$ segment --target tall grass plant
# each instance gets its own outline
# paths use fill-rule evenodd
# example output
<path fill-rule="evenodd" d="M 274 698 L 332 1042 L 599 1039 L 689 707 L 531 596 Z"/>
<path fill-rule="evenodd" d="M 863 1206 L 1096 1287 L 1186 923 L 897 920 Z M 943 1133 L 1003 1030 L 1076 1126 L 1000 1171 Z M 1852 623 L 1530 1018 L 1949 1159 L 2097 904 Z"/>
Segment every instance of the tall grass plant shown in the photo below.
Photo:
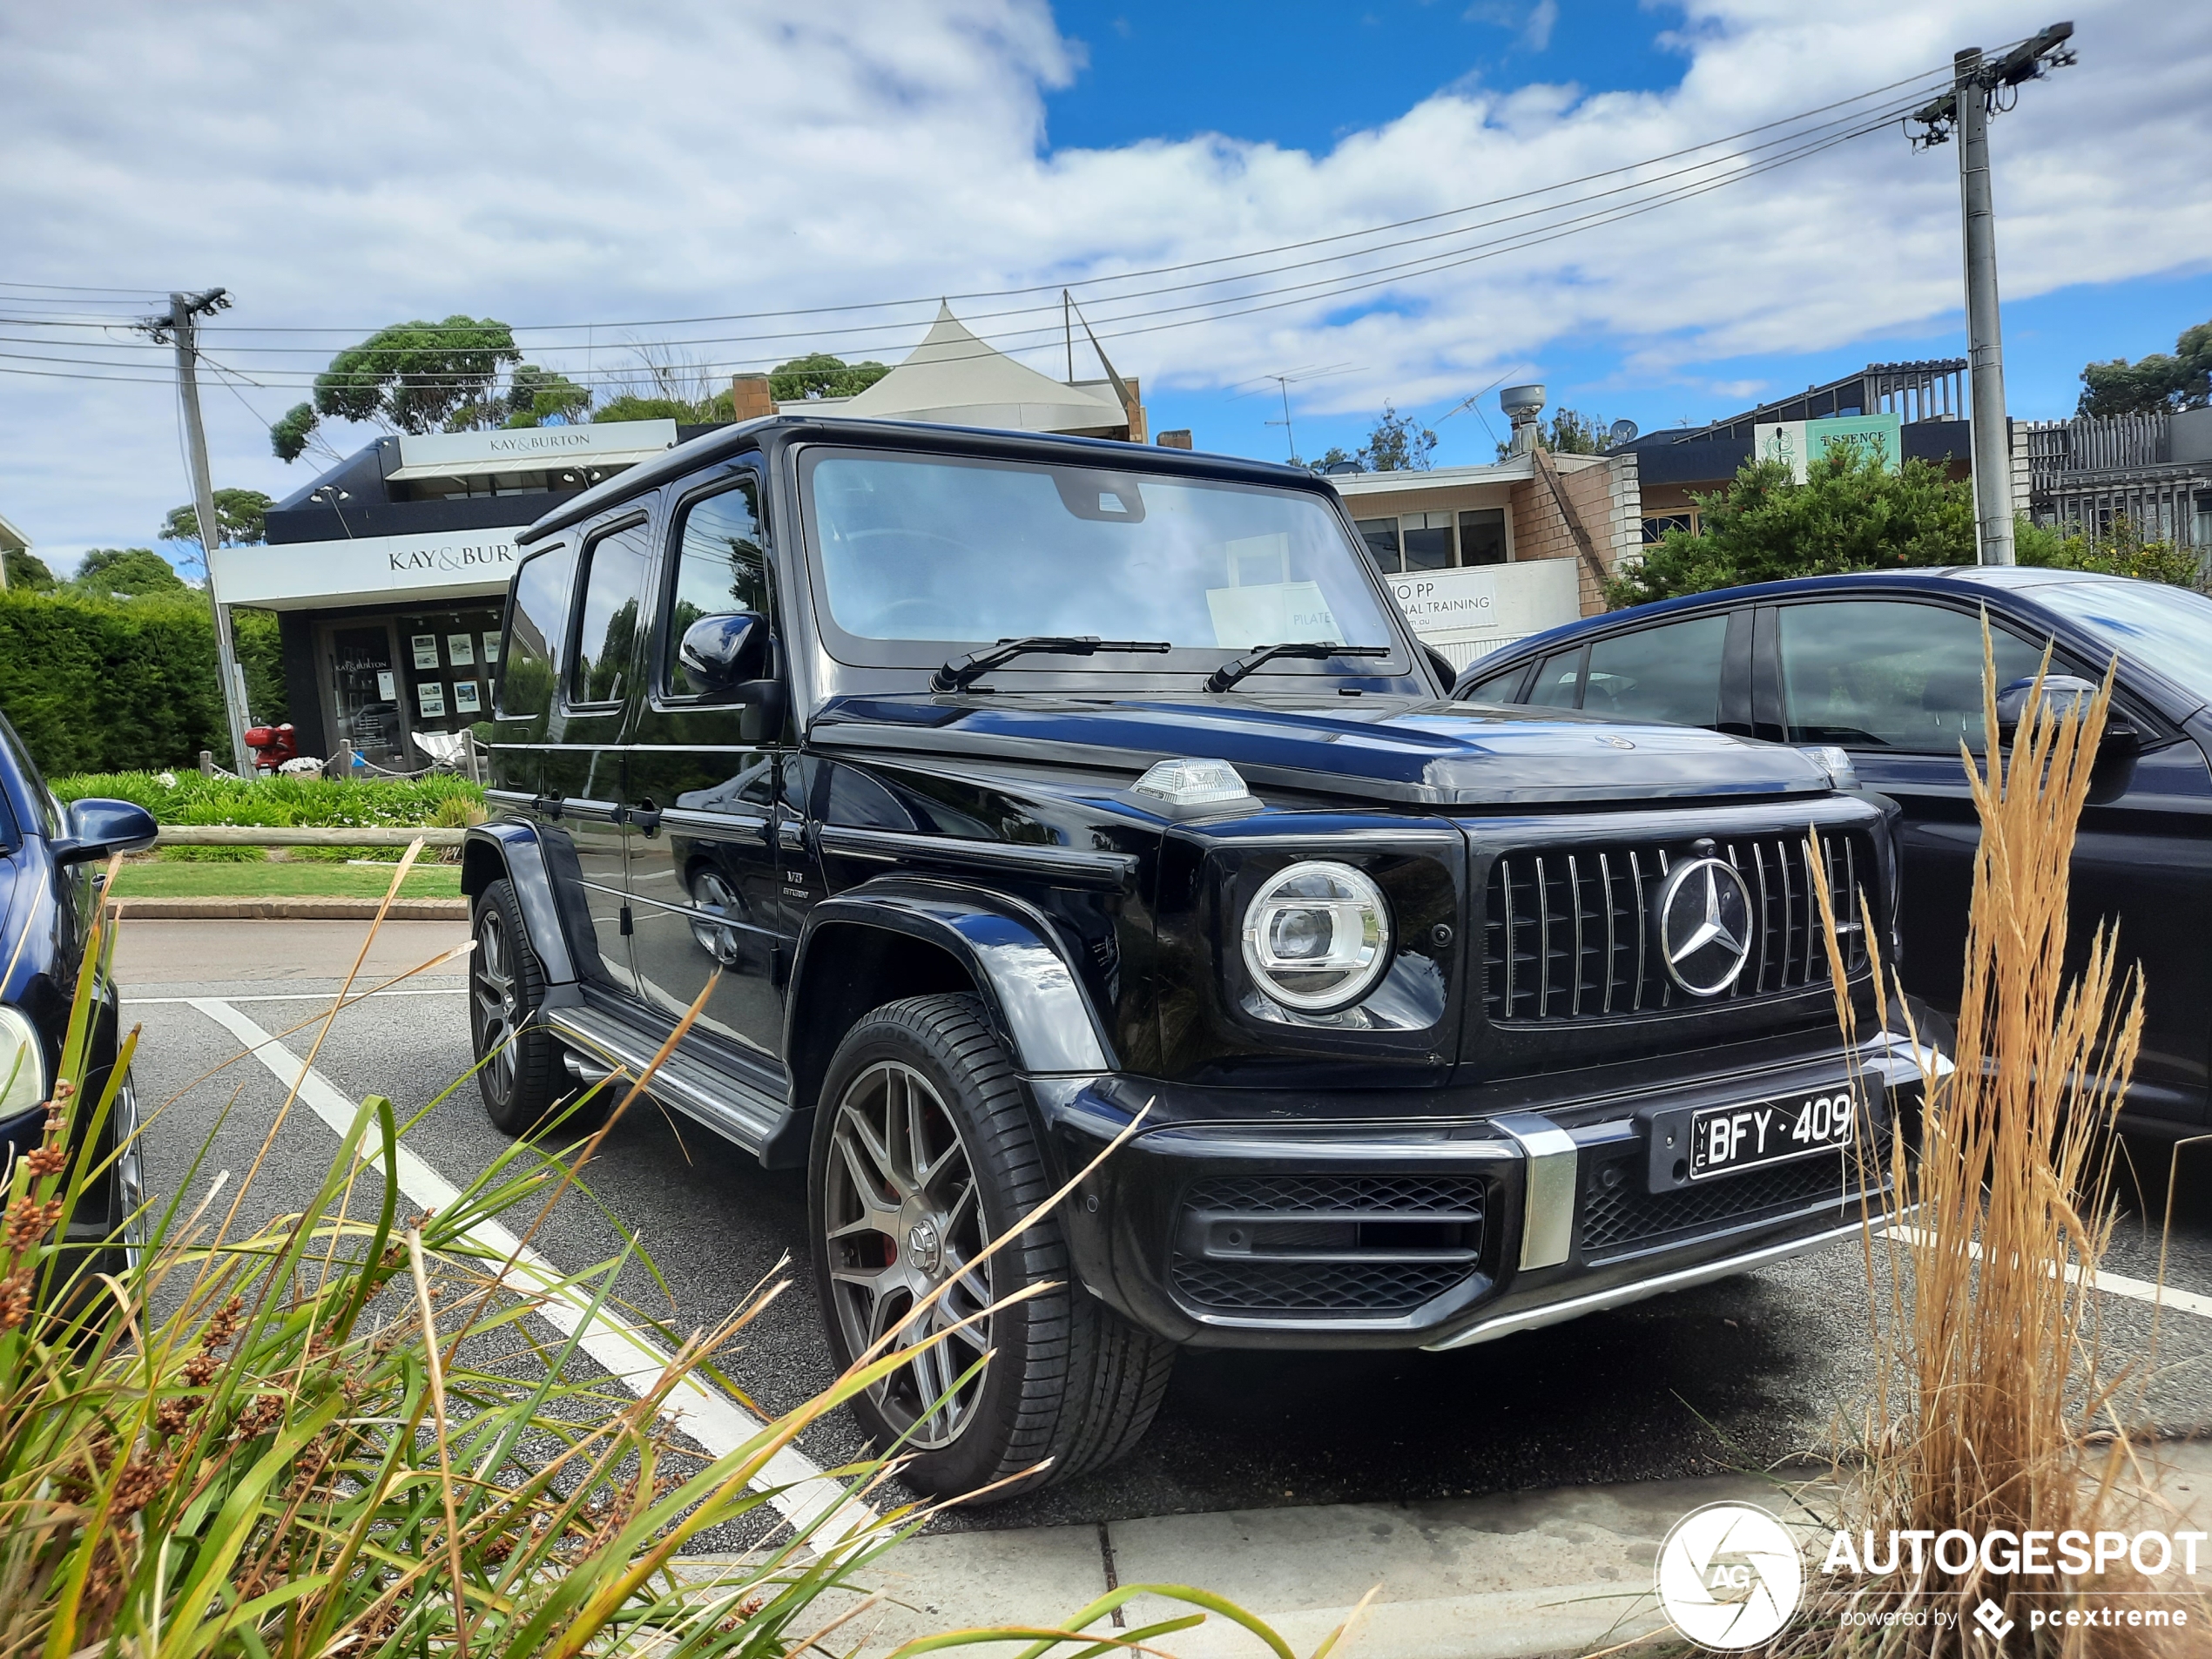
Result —
<path fill-rule="evenodd" d="M 570 1274 L 531 1254 L 531 1240 L 645 1082 L 632 1083 L 599 1131 L 578 1145 L 516 1144 L 435 1213 L 411 1213 L 395 1178 L 407 1123 L 380 1096 L 364 1100 L 304 1204 L 253 1222 L 297 1094 L 286 1098 L 242 1174 L 207 1167 L 212 1130 L 179 1186 L 97 1251 L 59 1242 L 104 1169 L 61 1150 L 115 1114 L 140 1037 L 132 1030 L 103 1088 L 88 1088 L 103 929 L 84 964 L 44 1148 L 8 1168 L 0 1261 L 0 1659 L 538 1658 L 589 1654 L 755 1656 L 850 1651 L 868 1630 L 871 1574 L 930 1513 L 891 1497 L 900 1451 L 831 1472 L 843 1496 L 799 1506 L 771 1470 L 806 1427 L 915 1358 L 889 1333 L 826 1390 L 716 1457 L 684 1440 L 675 1409 L 686 1388 L 725 1386 L 718 1365 L 785 1284 L 759 1285 L 715 1328 L 683 1334 L 617 1307 L 613 1287 L 632 1251 Z M 1065 1626 L 950 1632 L 906 1644 L 904 1654 L 974 1646 L 1026 1656 L 1145 1650 L 1210 1618 L 1241 1625 L 1273 1659 L 1297 1658 L 1260 1621 L 1188 1586 L 1128 1585 L 1079 1610 Z M 614 1381 L 584 1359 L 583 1332 L 611 1318 L 674 1356 L 653 1374 Z M 1143 1628 L 1082 1634 L 1142 1595 L 1168 1598 L 1183 1610 Z M 328 1010 L 293 1030 L 314 1059 L 367 955 L 367 943 Z M 689 1561 L 686 1550 L 718 1528 L 736 1529 L 756 1545 L 742 1557 Z M 181 1133 L 182 1097 L 158 1103 L 141 1133 Z M 221 1067 L 197 1087 L 222 1093 Z"/>

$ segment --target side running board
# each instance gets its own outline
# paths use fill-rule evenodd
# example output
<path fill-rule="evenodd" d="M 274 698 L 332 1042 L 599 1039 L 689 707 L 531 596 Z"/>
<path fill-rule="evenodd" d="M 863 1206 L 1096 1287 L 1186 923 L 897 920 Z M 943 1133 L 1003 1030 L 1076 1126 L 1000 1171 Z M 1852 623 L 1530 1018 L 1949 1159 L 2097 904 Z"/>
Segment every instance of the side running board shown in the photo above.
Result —
<path fill-rule="evenodd" d="M 655 1074 L 650 1091 L 657 1100 L 678 1109 L 747 1151 L 758 1155 L 787 1113 L 786 1101 L 679 1049 Z M 637 1076 L 650 1064 L 660 1044 L 649 1033 L 627 1020 L 587 1004 L 543 1007 L 539 1020 L 563 1040 Z"/>

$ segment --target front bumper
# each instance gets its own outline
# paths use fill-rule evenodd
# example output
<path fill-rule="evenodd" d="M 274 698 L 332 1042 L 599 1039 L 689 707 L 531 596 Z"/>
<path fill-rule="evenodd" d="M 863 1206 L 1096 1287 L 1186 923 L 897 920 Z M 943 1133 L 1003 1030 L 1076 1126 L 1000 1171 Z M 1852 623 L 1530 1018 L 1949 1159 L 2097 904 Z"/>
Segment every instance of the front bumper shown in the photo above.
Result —
<path fill-rule="evenodd" d="M 1264 1103 L 1126 1077 L 1032 1078 L 1028 1083 L 1069 1176 L 1087 1164 L 1142 1111 L 1145 1124 L 1087 1177 L 1063 1214 L 1077 1274 L 1090 1290 L 1143 1327 L 1184 1345 L 1446 1349 L 1494 1339 L 1756 1267 L 1851 1235 L 1882 1211 L 1886 1178 L 1878 1158 L 1896 1114 L 1918 1108 L 1922 1068 L 1902 1036 L 1882 1036 L 1848 1055 L 1838 1046 L 1771 1058 L 1761 1067 L 1526 1109 L 1472 1094 Z M 1691 1184 L 1673 1164 L 1667 1140 L 1697 1109 L 1833 1086 L 1847 1069 L 1865 1081 L 1872 1130 L 1859 1153 L 1821 1155 Z"/>

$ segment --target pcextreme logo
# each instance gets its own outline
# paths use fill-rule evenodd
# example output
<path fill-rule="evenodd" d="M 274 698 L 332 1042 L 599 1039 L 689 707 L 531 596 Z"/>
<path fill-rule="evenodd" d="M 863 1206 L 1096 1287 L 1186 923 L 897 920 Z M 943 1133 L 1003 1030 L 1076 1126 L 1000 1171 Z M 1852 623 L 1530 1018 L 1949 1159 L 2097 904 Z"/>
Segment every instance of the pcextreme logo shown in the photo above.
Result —
<path fill-rule="evenodd" d="M 1682 1635 L 1709 1649 L 1730 1651 L 1757 1647 L 1780 1632 L 1796 1610 L 1803 1590 L 1804 1571 L 1798 1546 L 1786 1527 L 1770 1511 L 1745 1503 L 1719 1502 L 1692 1511 L 1676 1524 L 1661 1545 L 1656 1575 L 1656 1592 L 1665 1612 Z"/>

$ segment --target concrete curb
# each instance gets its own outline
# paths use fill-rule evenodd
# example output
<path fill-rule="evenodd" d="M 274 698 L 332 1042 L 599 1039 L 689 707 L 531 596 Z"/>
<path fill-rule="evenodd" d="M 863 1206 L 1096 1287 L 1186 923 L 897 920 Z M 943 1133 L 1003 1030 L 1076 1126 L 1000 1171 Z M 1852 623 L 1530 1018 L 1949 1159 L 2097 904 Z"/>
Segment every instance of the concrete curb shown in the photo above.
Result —
<path fill-rule="evenodd" d="M 1799 1535 L 1808 1568 L 1817 1567 L 1826 1533 L 1788 1495 L 1819 1473 L 1806 1466 L 1764 1478 L 1738 1474 L 1406 1503 L 1367 1503 L 1182 1514 L 993 1531 L 924 1533 L 853 1575 L 857 1588 L 824 1598 L 824 1618 L 854 1608 L 864 1588 L 886 1597 L 841 1629 L 846 1645 L 865 1659 L 882 1659 L 904 1641 L 968 1626 L 1051 1623 L 1089 1602 L 1113 1584 L 1177 1583 L 1219 1593 L 1269 1622 L 1298 1655 L 1310 1654 L 1372 1588 L 1378 1594 L 1343 1651 L 1359 1659 L 1555 1659 L 1618 1649 L 1676 1652 L 1683 1646 L 1657 1605 L 1651 1578 L 1659 1541 L 1683 1515 L 1715 1501 L 1750 1501 L 1778 1515 Z M 2146 1440 L 2141 1444 L 2161 1500 L 2190 1526 L 2212 1525 L 2212 1446 Z M 1256 1638 L 1215 1616 L 1155 1649 L 1183 1659 L 1267 1659 Z M 1138 1595 L 1124 1610 L 1129 1629 L 1191 1609 L 1165 1599 Z M 1817 1480 L 1808 1495 L 1825 1512 L 1833 1494 Z M 705 1556 L 677 1564 L 696 1575 L 717 1559 Z"/>
<path fill-rule="evenodd" d="M 257 898 L 212 898 L 127 897 L 107 901 L 107 915 L 125 920 L 287 920 L 368 921 L 376 917 L 381 901 L 376 899 L 328 897 Z M 467 921 L 470 913 L 466 898 L 401 898 L 392 902 L 387 920 L 402 921 Z"/>

